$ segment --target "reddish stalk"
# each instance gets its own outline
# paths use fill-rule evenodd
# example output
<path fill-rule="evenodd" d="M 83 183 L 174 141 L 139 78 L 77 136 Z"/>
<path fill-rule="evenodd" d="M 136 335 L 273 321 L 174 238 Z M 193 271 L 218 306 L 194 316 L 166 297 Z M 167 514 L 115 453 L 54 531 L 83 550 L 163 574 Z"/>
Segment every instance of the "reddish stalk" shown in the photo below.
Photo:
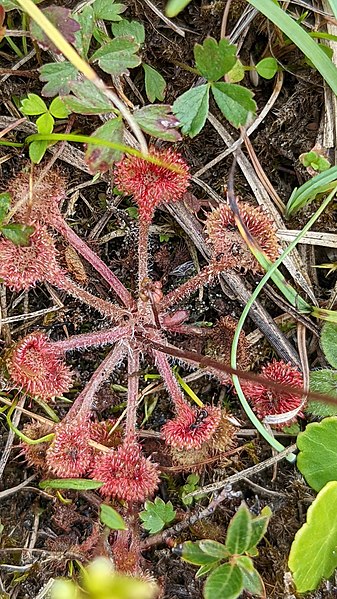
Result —
<path fill-rule="evenodd" d="M 131 334 L 131 328 L 127 326 L 123 327 L 115 327 L 112 329 L 104 329 L 104 330 L 76 335 L 62 341 L 52 342 L 53 351 L 65 352 L 77 349 L 84 349 L 93 346 L 101 346 L 107 344 L 113 344 L 127 337 Z"/>
<path fill-rule="evenodd" d="M 119 306 L 114 305 L 109 302 L 97 297 L 89 292 L 76 285 L 74 282 L 67 278 L 66 278 L 59 284 L 55 285 L 60 289 L 62 289 L 74 297 L 98 311 L 103 315 L 113 320 L 121 320 L 125 313 Z"/>
<path fill-rule="evenodd" d="M 167 389 L 169 394 L 174 402 L 176 411 L 183 410 L 186 405 L 185 399 L 183 394 L 172 372 L 168 359 L 166 355 L 157 350 L 154 350 L 154 354 L 156 362 L 157 367 Z"/>
<path fill-rule="evenodd" d="M 51 218 L 50 224 L 74 247 L 83 258 L 88 261 L 91 265 L 108 283 L 119 299 L 123 302 L 126 307 L 130 308 L 134 307 L 134 300 L 129 292 L 118 278 L 98 256 L 95 252 L 91 250 L 87 244 L 78 236 L 64 220 L 60 214 L 58 218 Z"/>
<path fill-rule="evenodd" d="M 138 246 L 139 268 L 139 292 L 141 295 L 142 289 L 143 280 L 148 278 L 148 247 L 149 229 L 150 223 L 146 220 L 140 216 L 139 221 L 139 233 Z"/>
<path fill-rule="evenodd" d="M 127 352 L 126 347 L 121 340 L 106 357 L 94 373 L 86 386 L 74 402 L 66 417 L 67 420 L 81 413 L 81 416 L 86 416 L 92 409 L 92 405 L 96 394 L 101 385 L 106 381 L 116 367 L 124 358 Z"/>
<path fill-rule="evenodd" d="M 128 386 L 127 409 L 125 439 L 126 444 L 131 444 L 136 442 L 136 433 L 137 411 L 137 404 L 139 388 L 139 358 L 140 352 L 133 344 L 129 346 L 128 365 Z"/>
<path fill-rule="evenodd" d="M 203 268 L 197 275 L 196 275 L 178 287 L 167 294 L 163 299 L 161 303 L 161 311 L 166 310 L 184 299 L 196 291 L 202 286 L 211 283 L 215 277 L 223 271 L 221 264 L 213 263 Z"/>

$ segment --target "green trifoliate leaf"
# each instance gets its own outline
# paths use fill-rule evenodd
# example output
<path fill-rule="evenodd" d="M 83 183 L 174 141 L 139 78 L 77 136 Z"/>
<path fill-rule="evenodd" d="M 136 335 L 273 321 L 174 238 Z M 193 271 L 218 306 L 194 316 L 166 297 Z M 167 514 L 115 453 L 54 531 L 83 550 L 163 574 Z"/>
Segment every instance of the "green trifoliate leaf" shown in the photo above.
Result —
<path fill-rule="evenodd" d="M 124 520 L 117 511 L 110 506 L 106 504 L 101 504 L 100 509 L 100 521 L 111 529 L 114 530 L 127 530 L 127 526 Z"/>
<path fill-rule="evenodd" d="M 59 489 L 66 489 L 82 491 L 83 490 L 92 490 L 100 488 L 104 483 L 99 481 L 75 478 L 66 478 L 62 479 L 55 479 L 45 480 L 39 483 L 39 487 L 42 489 L 50 488 Z"/>
<path fill-rule="evenodd" d="M 106 172 L 111 167 L 113 163 L 120 160 L 122 156 L 121 151 L 101 145 L 97 145 L 88 143 L 85 155 L 85 160 L 91 174 L 94 174 L 100 172 Z M 116 118 L 107 122 L 96 130 L 91 137 L 95 137 L 121 145 L 123 144 L 123 136 L 124 128 L 122 120 L 120 118 Z"/>
<path fill-rule="evenodd" d="M 141 45 L 145 43 L 145 29 L 142 23 L 134 20 L 130 21 L 123 19 L 118 22 L 112 23 L 111 28 L 112 32 L 115 37 L 133 37 L 135 42 Z"/>
<path fill-rule="evenodd" d="M 157 70 L 146 64 L 142 63 L 145 75 L 145 88 L 146 94 L 150 102 L 153 102 L 157 99 L 163 101 L 165 96 L 166 82 L 162 76 Z"/>
<path fill-rule="evenodd" d="M 127 6 L 123 4 L 119 3 L 115 3 L 114 0 L 95 0 L 93 7 L 95 19 L 101 19 L 111 21 L 119 21 L 123 18 L 119 15 L 126 10 Z"/>
<path fill-rule="evenodd" d="M 0 226 L 9 211 L 11 203 L 11 197 L 9 193 L 7 192 L 2 192 L 4 193 L 0 193 Z"/>
<path fill-rule="evenodd" d="M 235 599 L 240 596 L 240 595 L 243 590 L 243 577 L 240 568 L 233 564 L 223 564 L 214 570 L 208 577 L 205 583 L 204 590 L 204 599 Z"/>
<path fill-rule="evenodd" d="M 54 117 L 60 119 L 68 118 L 66 117 L 69 115 L 69 111 L 66 107 L 63 101 L 64 100 L 59 97 L 55 97 L 57 98 L 54 98 L 50 105 L 49 109 L 49 113 Z"/>
<path fill-rule="evenodd" d="M 337 481 L 332 481 L 325 485 L 309 508 L 307 514 L 307 521 L 296 534 L 291 547 L 288 564 L 293 576 L 297 591 L 301 593 L 316 589 L 322 578 L 329 578 L 337 566 L 337 523 L 336 516 L 337 494 Z"/>
<path fill-rule="evenodd" d="M 145 510 L 140 513 L 139 516 L 143 523 L 142 526 L 152 534 L 158 532 L 175 519 L 176 513 L 171 502 L 170 501 L 166 503 L 160 498 L 157 497 L 154 502 L 148 501 L 145 502 Z"/>
<path fill-rule="evenodd" d="M 212 85 L 212 93 L 217 104 L 222 113 L 231 124 L 235 127 L 245 126 L 256 112 L 256 104 L 253 98 L 253 93 L 249 90 L 239 85 L 227 83 L 216 83 Z"/>
<path fill-rule="evenodd" d="M 333 368 L 337 368 L 337 324 L 328 322 L 323 325 L 321 333 L 320 343 L 324 353 L 325 357 L 330 364 Z"/>
<path fill-rule="evenodd" d="M 128 69 L 138 66 L 141 62 L 141 58 L 136 54 L 139 49 L 139 44 L 127 38 L 120 37 L 114 39 L 109 43 L 105 45 L 95 52 L 91 59 L 93 61 L 98 61 L 100 68 L 105 72 L 117 76 L 129 73 Z"/>
<path fill-rule="evenodd" d="M 207 117 L 209 106 L 209 84 L 204 84 L 189 90 L 176 99 L 172 107 L 173 112 L 177 117 L 181 124 L 181 132 L 188 135 L 192 138 L 196 136 L 204 126 Z"/>
<path fill-rule="evenodd" d="M 328 481 L 337 480 L 337 417 L 330 417 L 323 420 L 319 423 L 312 423 L 307 426 L 304 432 L 300 433 L 297 438 L 297 445 L 300 452 L 297 459 L 297 465 L 307 482 L 314 490 L 319 491 Z"/>
<path fill-rule="evenodd" d="M 146 106 L 138 110 L 134 111 L 133 116 L 143 131 L 152 136 L 168 141 L 175 142 L 181 140 L 181 136 L 179 132 L 176 128 L 180 124 L 177 118 L 172 114 L 170 105 L 155 104 Z"/>
<path fill-rule="evenodd" d="M 233 555 L 243 554 L 251 546 L 252 526 L 252 517 L 245 503 L 243 502 L 229 524 L 226 537 L 226 542 L 225 546 L 229 553 Z"/>
<path fill-rule="evenodd" d="M 27 98 L 23 99 L 21 103 L 21 107 L 20 109 L 23 114 L 28 115 L 40 115 L 45 113 L 49 110 L 43 99 L 37 95 L 33 93 L 29 93 Z"/>
<path fill-rule="evenodd" d="M 205 39 L 202 45 L 198 44 L 194 45 L 194 56 L 197 68 L 201 75 L 209 81 L 216 82 L 233 68 L 236 62 L 236 46 L 229 43 L 227 39 L 221 39 L 219 43 L 213 38 L 210 37 Z"/>
<path fill-rule="evenodd" d="M 71 82 L 69 86 L 74 95 L 65 95 L 62 99 L 66 107 L 73 112 L 83 114 L 102 114 L 111 112 L 113 108 L 111 104 L 104 94 L 100 91 L 97 88 L 93 83 L 87 80 L 81 81 Z"/>
<path fill-rule="evenodd" d="M 30 237 L 35 230 L 33 226 L 23 224 L 15 223 L 9 223 L 0 227 L 1 234 L 6 238 L 10 240 L 14 245 L 26 247 L 29 246 L 30 241 Z"/>
<path fill-rule="evenodd" d="M 260 76 L 266 79 L 272 79 L 276 73 L 278 69 L 278 65 L 276 59 L 272 57 L 268 57 L 263 59 L 256 64 L 256 70 Z"/>
<path fill-rule="evenodd" d="M 69 86 L 70 82 L 75 81 L 78 76 L 78 71 L 72 64 L 67 61 L 59 63 L 48 63 L 44 65 L 39 69 L 40 73 L 40 80 L 46 83 L 42 90 L 42 94 L 47 97 L 52 97 L 58 94 L 63 95 L 69 93 L 70 89 Z"/>

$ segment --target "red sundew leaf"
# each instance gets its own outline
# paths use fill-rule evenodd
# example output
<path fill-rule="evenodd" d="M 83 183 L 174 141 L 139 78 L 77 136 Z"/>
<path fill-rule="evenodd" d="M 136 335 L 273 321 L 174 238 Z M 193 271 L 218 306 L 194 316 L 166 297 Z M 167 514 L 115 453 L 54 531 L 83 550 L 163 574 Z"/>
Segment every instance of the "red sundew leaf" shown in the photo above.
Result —
<path fill-rule="evenodd" d="M 75 44 L 75 34 L 80 28 L 80 24 L 71 17 L 71 11 L 65 8 L 56 6 L 50 6 L 42 11 L 51 23 L 56 27 L 69 43 Z M 46 50 L 48 49 L 60 54 L 60 52 L 50 39 L 46 35 L 42 29 L 33 21 L 31 21 L 30 28 L 30 32 L 42 49 Z"/>
<path fill-rule="evenodd" d="M 2 40 L 5 35 L 6 29 L 6 28 L 4 25 L 5 14 L 5 10 L 3 6 L 0 5 L 0 41 Z"/>

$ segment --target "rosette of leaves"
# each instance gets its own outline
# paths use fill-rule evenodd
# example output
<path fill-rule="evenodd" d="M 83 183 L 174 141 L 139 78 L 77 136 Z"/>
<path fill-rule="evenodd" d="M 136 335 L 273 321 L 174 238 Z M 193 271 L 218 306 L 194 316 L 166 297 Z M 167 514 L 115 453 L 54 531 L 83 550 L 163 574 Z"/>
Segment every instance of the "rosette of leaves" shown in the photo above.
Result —
<path fill-rule="evenodd" d="M 263 581 L 254 566 L 252 558 L 258 555 L 257 545 L 265 535 L 271 514 L 270 507 L 265 507 L 259 516 L 253 518 L 244 501 L 228 526 L 225 544 L 208 539 L 195 542 L 187 541 L 173 550 L 180 555 L 184 561 L 199 566 L 197 577 L 208 575 L 203 590 L 205 599 L 236 599 L 245 590 L 255 596 L 265 597 L 265 591 Z"/>
<path fill-rule="evenodd" d="M 237 62 L 237 47 L 225 39 L 221 39 L 219 43 L 214 39 L 210 37 L 204 41 L 202 45 L 198 44 L 194 45 L 194 57 L 196 65 L 196 73 L 207 82 L 190 89 L 176 99 L 173 105 L 173 111 L 182 125 L 182 132 L 192 137 L 196 136 L 204 126 L 209 108 L 209 98 L 211 93 L 221 112 L 234 127 L 244 126 L 256 112 L 256 105 L 251 91 L 240 85 L 223 81 L 223 77 L 231 72 Z"/>
<path fill-rule="evenodd" d="M 320 340 L 320 344 L 326 360 L 333 368 L 314 370 L 310 372 L 310 391 L 320 393 L 337 399 L 337 324 L 333 323 L 325 323 L 322 328 Z M 310 414 L 323 417 L 337 415 L 337 405 L 321 402 L 323 401 L 309 401 L 305 411 Z"/>

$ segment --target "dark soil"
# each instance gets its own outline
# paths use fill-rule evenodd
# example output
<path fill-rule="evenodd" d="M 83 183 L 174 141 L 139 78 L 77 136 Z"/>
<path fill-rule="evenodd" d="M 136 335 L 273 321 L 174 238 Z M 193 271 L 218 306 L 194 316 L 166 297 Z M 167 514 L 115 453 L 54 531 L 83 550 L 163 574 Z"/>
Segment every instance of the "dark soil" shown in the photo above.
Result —
<path fill-rule="evenodd" d="M 70 561 L 77 559 L 86 562 L 98 554 L 107 554 L 96 528 L 99 500 L 95 493 L 63 492 L 63 504 L 57 496 L 39 490 L 40 474 L 28 467 L 15 437 L 1 484 L 1 490 L 11 489 L 35 473 L 30 485 L 6 497 L 1 495 L 0 595 L 5 598 L 24 599 L 36 597 L 50 578 L 68 574 Z M 286 68 L 282 90 L 273 108 L 250 139 L 263 169 L 282 200 L 286 202 L 293 188 L 302 184 L 309 177 L 297 158 L 315 145 L 324 110 L 323 87 L 320 77 L 308 66 L 292 45 L 286 52 L 277 48 L 274 31 L 267 29 L 264 19 L 258 17 L 251 23 L 240 52 L 240 59 L 248 65 L 250 56 L 259 58 L 271 43 Z M 268 599 L 292 599 L 294 590 L 286 583 L 287 559 L 294 535 L 305 520 L 306 510 L 315 496 L 293 465 L 283 461 L 253 477 L 251 485 L 247 479 L 235 484 L 228 498 L 211 518 L 184 531 L 173 543 L 200 538 L 223 539 L 228 524 L 243 498 L 253 513 L 258 514 L 266 504 L 274 511 L 266 536 L 261 543 L 255 563 L 264 580 Z M 193 67 L 193 46 L 210 35 L 219 40 L 225 1 L 201 2 L 196 0 L 174 21 L 187 32 L 184 39 L 169 28 L 143 2 L 129 1 L 126 15 L 142 21 L 146 29 L 146 42 L 142 53 L 145 60 L 164 76 L 168 85 L 165 101 L 169 103 L 197 82 L 197 76 L 183 69 L 183 63 Z M 202 582 L 195 578 L 195 568 L 181 561 L 166 544 L 160 544 L 144 554 L 144 569 L 160 581 L 165 599 L 198 599 L 202 597 Z M 131 291 L 137 288 L 136 252 L 137 230 L 135 222 L 125 210 L 129 204 L 123 199 L 99 237 L 122 227 L 125 235 L 94 248 Z M 171 272 L 191 261 L 191 241 L 170 214 L 162 210 L 156 213 L 155 224 L 171 233 L 168 240 L 160 242 L 157 234 L 152 239 L 153 278 L 162 280 L 167 290 L 185 279 L 184 267 L 176 278 Z M 46 332 L 54 339 L 88 330 L 103 318 L 69 298 L 61 297 L 64 307 L 55 313 L 31 321 L 26 325 L 16 321 L 9 326 L 13 341 L 37 328 Z M 238 436 L 238 444 L 242 449 L 222 463 L 209 464 L 201 468 L 201 485 L 222 479 L 270 457 L 270 448 L 252 431 L 245 436 Z M 116 199 L 112 194 L 113 183 L 107 176 L 97 184 L 81 190 L 81 198 L 76 203 L 75 230 L 86 238 Z M 21 98 L 29 92 L 40 93 L 42 85 L 36 75 L 38 66 L 51 60 L 46 53 L 39 51 L 23 68 L 31 71 L 31 77 L 12 76 L 1 85 L 1 117 L 19 117 L 14 98 Z M 242 307 L 236 298 L 228 298 L 218 286 L 204 289 L 202 301 L 196 295 L 189 304 L 191 322 L 214 322 L 223 316 L 239 317 Z M 181 502 L 179 491 L 189 473 L 172 468 L 171 458 L 163 452 L 157 436 L 144 438 L 144 449 L 160 461 L 164 474 L 159 494 L 165 501 L 171 500 L 183 519 L 190 511 Z M 208 123 L 195 139 L 186 138 L 177 145 L 195 173 L 226 148 L 217 131 Z M 128 383 L 125 371 L 122 367 L 101 390 L 97 397 L 96 410 L 100 417 L 119 415 L 124 406 L 125 394 L 120 388 Z M 198 395 L 212 401 L 225 400 L 244 429 L 252 430 L 233 392 L 220 386 L 215 380 L 204 377 L 194 383 L 193 388 Z M 70 362 L 76 374 L 75 390 L 68 397 L 73 398 L 89 379 L 105 352 L 97 351 L 71 355 Z M 1 189 L 6 190 L 7 181 L 27 164 L 27 152 L 1 146 Z M 203 174 L 202 179 L 222 196 L 232 160 L 231 155 Z M 156 433 L 171 414 L 165 390 L 160 390 L 155 396 L 157 406 L 143 428 Z M 247 75 L 244 84 L 253 89 L 259 110 L 263 108 L 272 92 L 274 81 L 259 80 L 256 88 Z M 252 351 L 251 368 L 257 368 L 276 354 L 267 341 L 262 338 Z M 62 157 L 56 162 L 69 181 L 69 188 L 90 180 L 89 174 L 62 161 Z M 328 278 L 319 270 L 314 283 L 319 301 L 328 299 L 335 280 L 334 273 Z M 37 311 L 49 306 L 49 297 L 40 286 L 29 293 L 29 311 Z M 85 264 L 89 290 L 103 297 L 109 297 L 107 285 Z M 99 118 L 76 115 L 72 129 L 90 134 L 100 123 Z M 11 68 L 18 61 L 8 44 L 2 42 L 0 49 L 0 68 Z M 244 176 L 238 168 L 235 183 L 239 195 L 253 202 L 254 196 Z M 336 596 L 337 588 L 334 582 L 325 582 L 320 590 L 306 596 L 310 599 L 323 599 Z M 246 3 L 240 0 L 233 0 L 227 27 L 228 33 L 232 30 Z M 318 230 L 336 231 L 335 215 L 329 210 L 317 223 Z M 144 99 L 143 75 L 140 68 L 132 71 L 131 78 L 135 87 Z M 20 313 L 22 306 L 16 309 L 16 294 L 6 291 L 8 316 Z M 273 318 L 282 311 L 264 294 L 261 301 Z M 332 262 L 331 253 L 322 247 L 316 250 L 317 263 Z M 1 453 L 5 448 L 8 437 L 8 427 L 4 418 L 0 423 Z M 298 229 L 308 218 L 305 212 L 286 224 L 291 229 Z M 127 82 L 123 82 L 125 95 L 138 106 L 141 102 Z M 311 342 L 310 362 L 320 365 L 317 343 Z M 239 137 L 212 104 L 211 110 L 234 137 Z M 194 184 L 191 189 L 199 200 L 208 199 L 206 193 Z M 67 412 L 66 402 L 54 407 L 61 418 Z M 8 325 L 3 325 L 1 343 L 5 346 L 8 341 Z M 196 337 L 194 349 L 202 352 L 207 344 Z M 156 372 L 144 360 L 142 367 L 144 374 Z M 53 2 L 73 9 L 75 1 Z M 248 319 L 246 329 L 247 334 L 257 327 Z M 247 285 L 254 286 L 256 279 L 247 274 Z M 296 337 L 291 330 L 288 337 L 296 348 Z M 285 445 L 294 442 L 294 438 L 281 437 Z M 197 507 L 207 506 L 208 498 L 198 501 Z M 19 131 L 11 139 L 20 141 L 24 136 Z M 25 415 L 21 417 L 20 427 L 31 419 Z M 202 220 L 204 215 L 201 209 L 197 216 Z M 180 338 L 181 348 L 187 342 Z M 60 252 L 64 249 L 58 239 Z"/>

